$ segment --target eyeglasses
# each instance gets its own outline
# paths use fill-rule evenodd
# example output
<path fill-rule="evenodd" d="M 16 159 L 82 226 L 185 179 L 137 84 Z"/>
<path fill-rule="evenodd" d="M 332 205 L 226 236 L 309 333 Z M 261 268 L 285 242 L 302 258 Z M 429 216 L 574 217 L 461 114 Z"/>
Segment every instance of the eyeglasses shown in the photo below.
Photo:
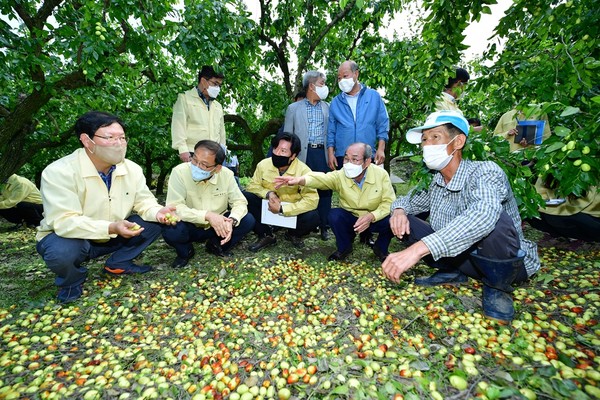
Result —
<path fill-rule="evenodd" d="M 94 135 L 94 138 L 98 137 L 99 138 L 103 139 L 111 143 L 123 142 L 127 143 L 128 139 L 128 138 L 124 136 L 116 137 L 108 136 Z"/>
<path fill-rule="evenodd" d="M 211 165 L 209 165 L 203 162 L 200 163 L 196 158 L 192 156 L 190 159 L 190 161 L 192 164 L 205 170 L 209 170 L 217 166 L 215 165 L 217 164 Z"/>
<path fill-rule="evenodd" d="M 360 159 L 352 158 L 352 159 L 345 155 L 343 159 L 344 163 L 350 162 L 353 164 L 361 165 L 364 160 L 364 158 Z"/>
<path fill-rule="evenodd" d="M 207 81 L 211 87 L 212 86 L 220 87 L 222 86 L 222 82 L 220 82 L 212 80 L 207 80 Z"/>

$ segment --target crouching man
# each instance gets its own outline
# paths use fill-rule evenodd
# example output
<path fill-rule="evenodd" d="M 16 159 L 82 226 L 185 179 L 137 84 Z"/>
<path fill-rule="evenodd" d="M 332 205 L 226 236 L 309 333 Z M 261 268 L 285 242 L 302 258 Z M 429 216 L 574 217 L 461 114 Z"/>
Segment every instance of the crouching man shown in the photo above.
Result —
<path fill-rule="evenodd" d="M 141 167 L 126 158 L 127 142 L 123 123 L 118 117 L 103 112 L 91 111 L 82 116 L 75 122 L 75 132 L 84 147 L 48 165 L 42 173 L 41 192 L 45 215 L 38 229 L 37 240 L 37 250 L 47 265 L 56 275 L 55 283 L 59 287 L 58 300 L 62 302 L 74 301 L 81 296 L 88 271 L 81 263 L 110 253 L 103 270 L 112 275 L 145 273 L 151 270 L 151 266 L 134 264 L 133 260 L 161 234 L 161 227 L 154 222 L 169 223 L 166 214 L 174 213 L 175 207 L 161 207 L 147 186 Z"/>
<path fill-rule="evenodd" d="M 410 130 L 406 136 L 408 142 L 416 144 L 421 143 L 424 160 L 428 168 L 437 171 L 428 191 L 414 192 L 399 198 L 392 205 L 391 227 L 393 234 L 411 244 L 407 249 L 389 255 L 382 266 L 384 274 L 392 281 L 398 282 L 402 274 L 422 259 L 437 270 L 432 276 L 414 279 L 417 285 L 426 286 L 466 283 L 469 276 L 483 282 L 483 311 L 486 316 L 506 323 L 513 319 L 514 311 L 511 284 L 525 281 L 540 268 L 536 244 L 524 239 L 517 205 L 506 175 L 498 165 L 492 162 L 482 162 L 463 160 L 462 153 L 469 131 L 468 123 L 460 113 L 455 111 L 439 111 L 430 115 L 424 125 Z M 414 216 L 425 211 L 430 211 L 430 224 Z"/>
<path fill-rule="evenodd" d="M 339 199 L 340 207 L 331 209 L 328 217 L 336 239 L 337 250 L 328 257 L 329 261 L 342 261 L 352 252 L 354 239 L 357 233 L 378 233 L 378 238 L 373 247 L 373 252 L 381 262 L 388 256 L 388 248 L 393 235 L 390 229 L 389 217 L 390 207 L 395 196 L 389 175 L 384 169 L 372 163 L 372 148 L 366 143 L 353 143 L 345 150 L 343 169 L 327 173 L 313 172 L 301 177 L 283 176 L 275 177 L 276 187 L 299 185 L 312 188 L 333 190 L 339 193 Z"/>
<path fill-rule="evenodd" d="M 166 242 L 175 248 L 177 255 L 171 267 L 176 268 L 184 267 L 195 254 L 193 242 L 205 241 L 205 248 L 208 253 L 221 257 L 229 256 L 231 248 L 237 244 L 254 226 L 255 220 L 247 210 L 247 201 L 238 186 L 232 171 L 223 167 L 226 155 L 224 150 L 219 143 L 209 140 L 201 140 L 195 146 L 194 153 L 189 162 L 181 164 L 174 168 L 170 175 L 167 196 L 167 203 L 177 207 L 177 211 L 182 221 L 174 226 L 163 227 L 163 236 Z"/>

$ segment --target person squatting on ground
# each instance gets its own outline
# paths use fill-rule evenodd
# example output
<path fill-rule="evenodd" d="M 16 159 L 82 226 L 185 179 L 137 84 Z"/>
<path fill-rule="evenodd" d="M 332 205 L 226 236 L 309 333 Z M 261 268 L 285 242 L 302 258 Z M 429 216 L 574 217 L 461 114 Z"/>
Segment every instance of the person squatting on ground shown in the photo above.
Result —
<path fill-rule="evenodd" d="M 469 276 L 483 282 L 483 311 L 487 317 L 504 322 L 512 321 L 514 314 L 511 284 L 525 281 L 540 268 L 536 244 L 524 239 L 517 205 L 506 175 L 498 165 L 492 162 L 479 162 L 462 159 L 462 153 L 469 131 L 468 123 L 458 111 L 439 111 L 430 115 L 423 126 L 411 129 L 406 135 L 407 141 L 414 144 L 421 143 L 424 160 L 428 168 L 437 171 L 427 191 L 412 192 L 397 199 L 392 205 L 391 228 L 395 236 L 407 241 L 411 245 L 403 251 L 390 254 L 382 265 L 384 275 L 394 282 L 398 282 L 402 274 L 422 259 L 430 266 L 439 269 L 431 277 L 415 278 L 415 284 L 423 286 L 466 283 Z M 425 211 L 430 211 L 429 223 L 414 216 Z"/>
<path fill-rule="evenodd" d="M 23 177 L 13 173 L 4 183 L 0 184 L 0 216 L 12 223 L 19 225 L 23 223 L 28 226 L 33 227 L 38 227 L 43 217 L 43 211 L 42 200 L 40 192 L 34 183 Z"/>
<path fill-rule="evenodd" d="M 252 178 L 243 193 L 248 201 L 248 210 L 254 217 L 256 221 L 254 230 L 259 240 L 247 248 L 254 252 L 276 243 L 272 227 L 263 223 L 261 214 L 263 198 L 268 200 L 268 207 L 271 212 L 285 216 L 297 216 L 296 229 L 286 229 L 285 237 L 296 247 L 301 249 L 304 245 L 302 237 L 307 235 L 319 225 L 319 216 L 316 210 L 319 198 L 316 189 L 304 187 L 285 187 L 275 188 L 275 177 L 284 176 L 296 177 L 305 175 L 311 171 L 309 167 L 297 158 L 301 148 L 300 140 L 297 135 L 290 133 L 283 133 L 277 135 L 272 141 L 273 155 L 259 162 Z"/>
<path fill-rule="evenodd" d="M 75 124 L 75 133 L 83 147 L 47 166 L 42 173 L 41 190 L 45 214 L 37 233 L 37 250 L 50 270 L 56 274 L 55 284 L 59 287 L 58 298 L 61 302 L 72 302 L 81 296 L 88 271 L 82 264 L 87 261 L 111 253 L 105 263 L 104 272 L 113 275 L 145 273 L 151 270 L 151 266 L 134 264 L 133 260 L 161 234 L 161 228 L 157 221 L 164 224 L 171 223 L 166 214 L 175 214 L 175 207 L 162 207 L 147 186 L 141 167 L 126 158 L 127 142 L 123 122 L 116 116 L 103 112 L 91 111 L 80 117 Z"/>
<path fill-rule="evenodd" d="M 394 199 L 394 192 L 389 175 L 384 169 L 372 163 L 372 149 L 369 145 L 362 143 L 355 143 L 350 145 L 346 151 L 342 170 L 338 170 L 327 173 L 312 172 L 304 176 L 299 177 L 283 176 L 275 178 L 276 187 L 284 185 L 298 185 L 319 189 L 326 188 L 339 192 L 340 208 L 333 208 L 328 216 L 336 239 L 337 250 L 329 256 L 328 260 L 343 260 L 352 252 L 355 235 L 368 231 L 378 233 L 378 237 L 373 246 L 373 252 L 381 262 L 387 257 L 390 242 L 393 236 L 389 222 L 390 207 Z"/>
<path fill-rule="evenodd" d="M 184 267 L 195 254 L 193 242 L 205 241 L 206 252 L 222 257 L 231 256 L 230 249 L 238 243 L 254 226 L 255 221 L 252 215 L 247 214 L 247 201 L 239 188 L 232 171 L 223 167 L 226 155 L 225 151 L 219 143 L 209 140 L 202 140 L 196 144 L 194 154 L 189 163 L 178 164 L 171 172 L 168 185 L 167 204 L 177 207 L 177 214 L 182 220 L 174 226 L 164 226 L 162 232 L 165 242 L 175 248 L 177 256 L 172 265 L 175 268 Z"/>

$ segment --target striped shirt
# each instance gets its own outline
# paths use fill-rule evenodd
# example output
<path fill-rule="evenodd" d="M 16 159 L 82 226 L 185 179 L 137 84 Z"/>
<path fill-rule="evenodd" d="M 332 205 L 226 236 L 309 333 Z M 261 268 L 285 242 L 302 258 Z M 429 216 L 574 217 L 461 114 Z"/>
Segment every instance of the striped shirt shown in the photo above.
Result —
<path fill-rule="evenodd" d="M 304 100 L 306 107 L 307 112 L 308 128 L 308 144 L 320 144 L 324 145 L 325 135 L 325 130 L 324 117 L 320 102 L 318 102 L 314 105 L 306 99 Z"/>
<path fill-rule="evenodd" d="M 446 257 L 454 257 L 469 249 L 473 245 L 484 238 L 493 231 L 502 211 L 506 211 L 511 218 L 521 241 L 521 249 L 526 252 L 525 267 L 529 276 L 533 275 L 540 267 L 536 244 L 524 238 L 521 226 L 521 220 L 515 198 L 505 173 L 498 165 L 492 162 L 481 162 L 462 160 L 456 173 L 447 185 L 440 172 L 435 175 L 428 191 L 416 193 L 411 192 L 407 195 L 399 198 L 392 204 L 392 209 L 401 208 L 408 214 L 417 214 L 430 210 L 430 224 L 435 232 L 421 239 L 429 249 L 434 260 Z"/>

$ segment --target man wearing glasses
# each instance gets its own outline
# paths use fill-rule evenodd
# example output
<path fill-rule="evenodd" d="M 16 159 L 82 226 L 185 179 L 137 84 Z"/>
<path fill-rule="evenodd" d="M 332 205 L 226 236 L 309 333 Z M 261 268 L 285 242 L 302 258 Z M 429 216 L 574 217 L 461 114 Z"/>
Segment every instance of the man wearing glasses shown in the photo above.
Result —
<path fill-rule="evenodd" d="M 104 255 L 111 254 L 105 262 L 104 272 L 113 275 L 145 273 L 151 271 L 151 266 L 134 264 L 133 260 L 161 234 L 161 228 L 156 222 L 167 224 L 176 218 L 175 207 L 162 207 L 146 185 L 146 180 L 140 166 L 125 158 L 127 143 L 123 124 L 119 118 L 108 113 L 93 111 L 82 115 L 75 123 L 75 132 L 83 147 L 49 165 L 42 173 L 41 192 L 44 209 L 44 216 L 37 233 L 37 250 L 47 265 L 56 275 L 55 283 L 59 287 L 58 300 L 66 303 L 77 299 L 83 294 L 83 284 L 87 277 L 87 268 L 82 266 L 84 262 Z"/>
<path fill-rule="evenodd" d="M 357 234 L 368 231 L 378 233 L 378 237 L 373 246 L 373 252 L 381 262 L 387 257 L 389 244 L 393 236 L 389 222 L 390 207 L 395 197 L 389 174 L 382 168 L 372 163 L 373 150 L 370 145 L 363 143 L 354 143 L 348 147 L 343 158 L 343 169 L 327 173 L 312 172 L 300 177 L 281 176 L 274 179 L 276 187 L 299 185 L 312 188 L 338 191 L 340 208 L 332 208 L 329 214 L 329 221 L 336 239 L 337 250 L 327 258 L 331 261 L 344 260 L 352 251 L 352 244 Z"/>
<path fill-rule="evenodd" d="M 182 221 L 173 226 L 165 226 L 162 231 L 165 242 L 174 247 L 177 255 L 171 267 L 178 268 L 184 267 L 195 254 L 193 242 L 205 241 L 206 252 L 222 257 L 231 255 L 229 250 L 239 242 L 254 226 L 255 221 L 252 215 L 247 213 L 247 202 L 239 187 L 231 170 L 222 166 L 227 155 L 219 143 L 209 140 L 201 140 L 196 145 L 190 163 L 182 163 L 175 167 L 170 174 L 167 197 L 167 203 L 177 207 L 177 212 Z"/>
<path fill-rule="evenodd" d="M 198 75 L 198 82 L 197 87 L 179 94 L 173 110 L 171 129 L 172 139 L 172 148 L 177 151 L 182 162 L 188 162 L 193 154 L 195 145 L 201 140 L 212 140 L 226 146 L 226 134 L 224 124 L 224 115 L 222 106 L 217 100 L 224 77 L 223 74 L 215 71 L 212 66 L 203 66 Z"/>

